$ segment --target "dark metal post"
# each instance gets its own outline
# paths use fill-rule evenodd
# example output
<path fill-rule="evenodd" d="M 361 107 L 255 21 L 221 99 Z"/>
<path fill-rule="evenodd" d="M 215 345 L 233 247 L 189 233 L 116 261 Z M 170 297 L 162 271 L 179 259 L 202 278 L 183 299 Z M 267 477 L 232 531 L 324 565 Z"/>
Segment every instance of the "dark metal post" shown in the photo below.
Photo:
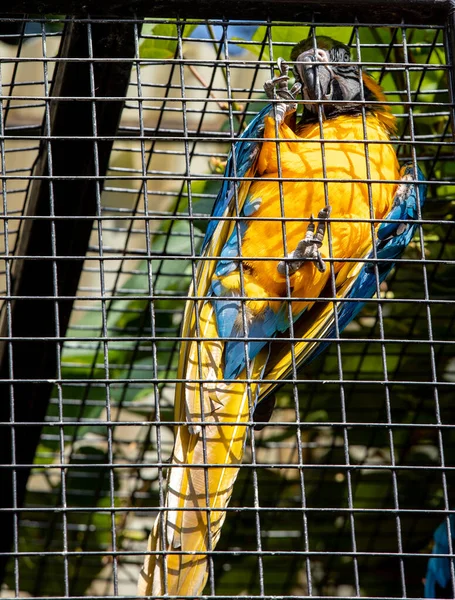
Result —
<path fill-rule="evenodd" d="M 25 209 L 28 219 L 23 221 L 16 255 L 23 258 L 12 261 L 12 298 L 8 310 L 4 307 L 0 330 L 1 338 L 11 338 L 6 342 L 0 342 L 0 422 L 12 422 L 12 427 L 2 428 L 0 439 L 0 462 L 13 467 L 0 470 L 0 508 L 21 508 L 30 469 L 21 465 L 32 465 L 41 430 L 40 426 L 20 425 L 21 422 L 41 422 L 45 417 L 57 369 L 57 341 L 53 340 L 56 330 L 54 303 L 58 302 L 59 332 L 62 338 L 66 332 L 84 260 L 59 258 L 64 257 L 82 257 L 86 254 L 94 219 L 97 214 L 97 196 L 96 181 L 91 177 L 96 176 L 92 104 L 90 82 L 90 61 L 72 59 L 89 58 L 87 27 L 84 23 L 70 23 L 65 30 L 59 57 L 67 60 L 58 62 L 52 84 L 50 107 L 51 153 L 48 153 L 48 140 L 43 141 Z M 134 51 L 134 24 L 106 22 L 91 25 L 96 96 L 97 133 L 99 137 L 116 135 L 124 101 L 102 101 L 103 97 L 126 97 Z M 0 553 L 9 552 L 13 541 L 14 510 L 0 512 Z M 100 139 L 97 143 L 99 176 L 106 174 L 113 141 Z M 0 582 L 4 576 L 7 557 L 0 555 Z M 125 58 L 125 61 L 102 62 L 104 58 Z M 52 206 L 56 218 L 52 229 Z M 52 185 L 46 177 L 52 172 Z M 56 261 L 52 260 L 54 242 Z M 53 155 L 50 172 L 49 155 Z"/>
<path fill-rule="evenodd" d="M 256 0 L 231 0 L 227 2 L 214 2 L 210 0 L 158 0 L 153 1 L 143 0 L 85 0 L 83 8 L 93 15 L 131 16 L 135 13 L 168 18 L 177 16 L 196 18 L 229 18 L 256 19 L 259 14 L 274 16 L 274 18 L 302 21 L 329 14 L 332 22 L 348 23 L 357 20 L 372 23 L 399 23 L 403 19 L 408 23 L 421 23 L 429 19 L 433 23 L 443 23 L 447 12 L 449 0 L 342 0 Z M 71 14 L 80 10 L 81 5 L 80 0 L 41 0 L 35 3 L 36 10 L 43 14 Z M 27 13 L 30 9 L 30 0 L 8 0 L 8 11 L 18 13 Z M 6 7 L 0 6 L 0 14 L 6 11 Z"/>

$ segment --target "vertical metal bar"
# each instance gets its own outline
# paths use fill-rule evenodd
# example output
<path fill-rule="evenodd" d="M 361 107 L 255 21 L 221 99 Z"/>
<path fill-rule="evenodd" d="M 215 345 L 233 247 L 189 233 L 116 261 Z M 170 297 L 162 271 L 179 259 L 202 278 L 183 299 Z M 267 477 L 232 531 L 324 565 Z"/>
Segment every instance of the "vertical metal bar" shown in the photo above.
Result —
<path fill-rule="evenodd" d="M 205 492 L 205 508 L 199 506 L 198 509 L 201 513 L 205 512 L 207 520 L 207 548 L 209 552 L 208 557 L 208 582 L 211 596 L 215 595 L 215 586 L 213 560 L 212 511 L 210 504 L 209 473 L 210 466 L 207 466 L 208 460 L 206 420 L 204 401 L 203 372 L 202 368 L 203 362 L 202 358 L 203 338 L 201 334 L 200 313 L 205 300 L 195 300 L 195 328 L 197 339 L 197 347 L 198 381 L 201 415 L 201 431 L 203 462 L 204 462 L 203 472 Z M 183 52 L 183 35 L 186 22 L 178 17 L 176 22 L 177 32 L 177 50 L 180 61 L 179 69 L 180 83 L 180 88 L 182 99 L 182 118 L 183 130 L 185 138 L 189 136 L 188 107 L 186 95 L 185 70 L 185 58 Z M 187 185 L 188 201 L 188 214 L 191 256 L 195 256 L 196 250 L 195 243 L 194 216 L 191 175 L 191 165 L 189 141 L 185 139 L 184 144 L 185 168 L 185 176 L 189 177 Z M 192 276 L 192 287 L 196 296 L 198 295 L 197 272 L 196 261 L 191 260 Z M 166 583 L 164 591 L 167 595 Z M 192 469 L 196 467 L 191 465 Z"/>
<path fill-rule="evenodd" d="M 94 164 L 91 102 L 77 101 L 77 97 L 90 97 L 89 61 L 71 61 L 89 56 L 84 26 L 74 21 L 66 24 L 59 57 L 63 59 L 57 64 L 52 87 L 49 119 L 51 136 L 41 148 L 25 210 L 27 218 L 22 228 L 17 253 L 22 258 L 15 261 L 12 271 L 12 287 L 6 299 L 7 307 L 0 325 L 0 336 L 11 340 L 0 345 L 0 380 L 14 393 L 14 409 L 5 402 L 0 403 L 0 421 L 32 422 L 44 420 L 58 365 L 55 336 L 55 302 L 59 310 L 59 334 L 65 336 L 76 291 L 96 212 L 97 201 Z M 99 141 L 99 182 L 102 187 L 112 146 L 112 139 L 106 139 L 116 133 L 124 100 L 102 101 L 103 97 L 126 97 L 131 67 L 128 57 L 134 57 L 133 24 L 112 22 L 95 24 L 93 28 L 93 43 L 95 54 L 100 60 L 93 65 L 98 101 L 97 108 L 98 134 L 106 138 Z M 0 455 L 2 463 L 12 465 L 15 452 L 17 465 L 32 463 L 41 430 L 40 426 L 18 426 L 0 436 Z M 17 471 L 17 505 L 11 495 L 15 484 L 13 470 L 3 469 L 0 474 L 0 508 L 21 508 L 30 469 L 22 468 Z M 0 516 L 1 543 L 0 552 L 8 552 L 13 539 L 14 512 L 3 512 Z M 54 291 L 55 279 L 50 258 L 54 256 L 77 258 L 57 260 L 58 297 Z M 51 213 L 48 178 L 53 175 L 54 208 Z M 55 215 L 55 247 L 53 252 L 50 217 Z M 0 558 L 0 581 L 3 579 L 7 558 L 4 554 Z M 47 141 L 52 149 L 53 165 L 50 173 Z M 103 62 L 102 58 L 125 58 L 124 61 Z M 26 342 L 14 339 L 18 337 L 27 338 Z M 10 369 L 14 363 L 14 379 Z M 75 99 L 60 102 L 59 98 Z"/>
<path fill-rule="evenodd" d="M 7 187 L 6 179 L 2 178 L 1 184 L 2 200 L 3 233 L 4 237 L 5 288 L 6 296 L 4 310 L 6 334 L 8 340 L 5 344 L 5 359 L 7 363 L 8 376 L 12 382 L 14 378 L 13 351 L 11 340 L 12 336 L 12 308 L 10 299 L 12 287 L 12 263 L 10 259 Z M 10 491 L 11 496 L 7 499 L 10 503 L 11 508 L 17 509 L 17 481 L 18 473 L 16 469 L 16 429 L 14 424 L 15 416 L 15 409 L 14 386 L 10 383 L 6 393 L 2 394 L 6 405 L 6 398 L 8 393 L 8 400 L 11 426 L 9 432 L 11 476 L 10 482 L 11 486 Z M 8 108 L 8 104 L 4 108 L 3 98 L 3 71 L 0 63 L 0 155 L 1 161 L 0 168 L 1 174 L 6 175 L 5 137 L 5 122 Z M 10 531 L 10 544 L 12 543 L 14 552 L 18 552 L 18 527 L 19 515 L 15 510 L 11 514 Z M 15 595 L 19 596 L 19 560 L 17 555 L 14 560 L 14 577 Z M 15 77 L 16 71 L 12 75 Z"/>
<path fill-rule="evenodd" d="M 245 300 L 241 301 L 241 306 L 242 331 L 244 339 L 244 345 L 243 349 L 245 364 L 246 389 L 250 419 L 252 414 L 255 400 L 252 393 L 251 384 L 253 383 L 256 390 L 257 381 L 252 379 L 248 337 L 249 333 L 249 327 L 247 319 L 247 306 Z M 259 493 L 257 468 L 253 467 L 252 472 L 254 507 L 255 505 L 256 546 L 258 554 L 259 591 L 261 596 L 265 595 L 264 584 L 264 573 L 262 551 L 261 528 L 259 505 Z M 230 136 L 234 141 L 235 135 L 233 108 L 233 97 L 228 38 L 228 21 L 224 21 L 222 40 L 224 47 L 224 53 L 226 61 L 226 86 L 229 115 L 229 128 Z M 245 282 L 245 266 L 242 257 L 242 237 L 240 220 L 236 220 L 235 225 L 237 241 L 239 252 L 239 265 L 240 293 L 242 297 L 246 297 Z M 251 449 L 251 464 L 256 466 L 256 451 L 254 433 L 254 425 L 251 421 L 246 432 L 249 436 Z M 235 216 L 239 217 L 241 213 L 239 201 L 239 185 L 236 181 L 234 190 Z M 233 174 L 237 177 L 238 167 L 236 153 L 232 152 Z"/>
<path fill-rule="evenodd" d="M 395 517 L 397 536 L 398 554 L 403 555 L 402 530 L 399 509 L 399 500 L 397 472 L 394 468 L 396 465 L 396 458 L 393 429 L 389 426 L 388 433 L 390 452 L 391 469 L 394 503 L 396 512 Z M 392 420 L 391 403 L 386 350 L 383 312 L 383 308 L 380 302 L 378 304 L 378 318 L 381 343 L 381 352 L 387 421 L 388 425 L 392 425 Z M 370 218 L 373 219 L 375 215 L 373 196 L 373 192 L 371 182 L 371 167 L 369 151 L 367 121 L 367 117 L 365 104 L 362 104 L 361 111 L 364 141 L 365 161 Z M 399 562 L 402 598 L 406 598 L 406 579 L 403 559 L 400 555 Z M 356 60 L 360 63 L 362 62 L 360 41 L 358 25 L 356 25 L 355 30 L 356 55 Z M 370 231 L 372 243 L 373 257 L 377 259 L 376 242 L 376 235 L 374 223 L 372 221 Z M 374 266 L 377 299 L 381 297 L 378 262 Z M 362 81 L 363 73 L 363 68 L 360 64 L 358 69 L 360 81 Z M 361 85 L 361 100 L 365 102 L 364 88 Z"/>
<path fill-rule="evenodd" d="M 147 256 L 148 295 L 154 299 L 155 293 L 154 276 L 152 262 L 152 253 L 150 224 L 149 189 L 147 182 L 147 170 L 153 154 L 153 144 L 150 151 L 148 159 L 144 140 L 141 140 L 141 151 L 142 190 L 144 195 L 145 237 Z M 139 40 L 139 32 L 136 25 L 135 30 L 135 67 L 137 82 L 138 108 L 139 122 L 141 137 L 145 136 L 144 127 L 144 112 Z M 154 396 L 157 462 L 162 464 L 162 439 L 160 391 L 156 380 L 153 385 Z M 154 302 L 150 301 L 148 310 L 150 319 L 150 331 L 152 343 L 152 375 L 154 379 L 158 379 L 158 360 L 156 338 L 156 318 Z M 160 509 L 165 507 L 165 481 L 162 467 L 158 468 L 159 502 Z M 159 514 L 160 522 L 159 526 L 162 541 L 166 539 L 165 523 L 167 515 L 163 510 Z M 163 556 L 163 572 L 166 587 L 168 577 L 166 556 Z M 138 488 L 135 486 L 131 498 L 133 503 Z M 174 66 L 170 70 L 170 82 L 172 77 Z M 160 111 L 159 122 L 162 118 L 164 111 Z M 154 424 L 150 423 L 149 429 Z M 146 437 L 150 435 L 149 430 Z"/>
<path fill-rule="evenodd" d="M 356 556 L 357 550 L 353 496 L 352 473 L 349 467 L 351 463 L 349 448 L 349 441 L 348 426 L 343 426 L 343 437 L 344 455 L 346 466 L 347 500 L 350 511 L 349 516 L 353 557 L 353 564 L 355 591 L 357 597 L 360 597 L 360 583 L 358 557 Z M 342 346 L 340 342 L 341 332 L 339 327 L 337 302 L 333 301 L 333 307 L 335 334 L 334 343 L 336 347 L 338 374 L 338 382 L 340 386 L 340 399 L 342 422 L 347 423 L 347 414 L 346 391 L 344 382 L 344 378 L 342 356 Z M 322 173 L 324 181 L 324 187 L 325 205 L 330 207 L 329 196 L 326 151 L 326 144 L 324 138 L 324 118 L 323 105 L 319 102 L 317 103 L 318 115 L 318 120 L 321 142 Z M 330 261 L 330 285 L 333 298 L 337 298 L 336 277 L 334 262 Z M 329 259 L 334 257 L 332 232 L 330 218 L 327 221 L 327 234 L 329 254 Z M 317 47 L 315 27 L 312 28 L 313 47 L 316 52 Z M 316 77 L 318 77 L 318 72 L 316 69 Z"/>
<path fill-rule="evenodd" d="M 292 395 L 294 404 L 296 423 L 296 433 L 297 449 L 299 464 L 299 474 L 302 510 L 302 521 L 304 544 L 304 552 L 307 553 L 305 564 L 305 568 L 307 583 L 307 590 L 308 596 L 312 596 L 313 592 L 311 566 L 311 561 L 308 555 L 309 549 L 308 519 L 306 509 L 306 497 L 303 464 L 302 441 L 300 423 L 300 407 L 298 387 L 296 383 L 297 375 L 297 369 L 295 353 L 295 342 L 290 342 L 290 351 L 292 371 Z M 277 140 L 276 145 L 278 182 L 281 224 L 281 234 L 283 246 L 283 257 L 288 256 L 290 249 L 287 243 L 285 205 L 284 198 L 282 161 L 281 159 L 280 144 Z M 287 313 L 289 324 L 289 336 L 291 339 L 295 338 L 294 325 L 294 319 L 292 311 L 292 289 L 289 270 L 289 264 L 286 260 L 285 265 L 285 275 L 286 289 Z M 270 61 L 274 61 L 272 26 L 269 20 L 267 28 L 267 33 L 269 48 Z M 278 141 L 279 137 L 278 126 L 276 120 L 276 104 L 274 104 L 275 128 L 275 135 Z M 271 76 L 274 77 L 274 65 L 271 63 Z M 307 225 L 307 222 L 302 222 L 303 227 Z M 299 111 L 299 105 L 296 110 Z"/>
<path fill-rule="evenodd" d="M 444 506 L 445 511 L 450 510 L 449 488 L 447 474 L 444 468 L 446 464 L 443 433 L 441 428 L 442 422 L 438 383 L 438 375 L 434 344 L 433 319 L 431 312 L 431 300 L 428 280 L 427 265 L 423 262 L 422 269 L 422 279 L 426 311 L 426 318 L 428 330 L 428 336 L 432 382 L 434 383 L 433 392 L 436 422 L 438 426 L 437 434 L 439 457 L 441 468 L 441 478 Z M 407 99 L 409 103 L 409 123 L 411 150 L 411 156 L 414 172 L 414 177 L 417 178 L 417 155 L 415 145 L 416 135 L 410 88 L 410 77 L 409 68 L 405 67 L 405 72 Z M 449 515 L 448 511 L 446 517 L 448 553 L 453 556 L 453 543 Z M 425 259 L 425 243 L 423 227 L 420 223 L 419 228 L 419 246 L 421 258 Z M 402 27 L 403 50 L 404 60 L 407 65 L 409 58 L 406 29 Z M 452 585 L 455 591 L 455 572 L 453 557 L 450 563 L 450 573 Z M 421 205 L 419 199 L 419 190 L 416 184 L 418 218 L 422 219 Z"/>
<path fill-rule="evenodd" d="M 96 227 L 98 244 L 102 326 L 104 371 L 107 382 L 105 386 L 105 394 L 106 418 L 108 422 L 112 422 L 110 375 L 108 329 L 107 322 L 105 272 L 104 267 L 103 228 L 101 219 L 102 213 L 101 199 L 100 164 L 99 143 L 98 111 L 96 95 L 97 91 L 94 67 L 98 58 L 94 48 L 94 28 L 90 22 L 87 25 L 87 38 L 89 65 L 90 88 L 91 106 L 93 144 L 93 159 L 94 175 L 96 176 L 95 185 L 96 215 L 94 226 Z M 113 464 L 114 459 L 113 448 L 113 438 L 112 425 L 107 425 L 107 452 L 109 479 L 109 490 L 111 514 L 111 543 L 114 554 L 112 558 L 114 595 L 118 595 L 118 560 L 115 552 L 117 551 L 115 517 L 115 488 Z"/>
<path fill-rule="evenodd" d="M 41 41 L 43 56 L 44 91 L 45 95 L 44 134 L 47 139 L 46 143 L 47 165 L 49 177 L 48 184 L 49 202 L 51 246 L 52 259 L 51 263 L 52 271 L 52 294 L 55 298 L 53 302 L 55 335 L 58 339 L 60 335 L 60 324 L 58 272 L 58 257 L 56 241 L 56 221 L 51 217 L 55 216 L 56 197 L 54 192 L 52 138 L 51 124 L 49 66 L 47 48 L 45 23 L 41 22 Z M 68 545 L 68 518 L 67 514 L 66 481 L 67 473 L 65 467 L 65 453 L 63 399 L 61 379 L 62 375 L 61 368 L 61 357 L 62 343 L 57 341 L 55 345 L 56 373 L 57 383 L 56 382 L 59 417 L 61 424 L 59 428 L 59 459 L 62 466 L 60 470 L 61 486 L 61 494 L 60 499 L 62 511 L 62 540 L 64 591 L 65 595 L 69 595 Z"/>

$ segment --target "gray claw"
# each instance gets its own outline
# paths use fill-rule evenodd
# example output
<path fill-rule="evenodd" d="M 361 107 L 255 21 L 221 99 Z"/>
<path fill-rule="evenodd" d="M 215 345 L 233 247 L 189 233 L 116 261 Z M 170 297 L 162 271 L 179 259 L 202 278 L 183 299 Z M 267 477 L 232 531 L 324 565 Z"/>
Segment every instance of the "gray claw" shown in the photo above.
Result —
<path fill-rule="evenodd" d="M 277 60 L 277 67 L 280 73 L 281 77 L 284 77 L 288 78 L 288 74 L 290 69 L 287 63 L 283 58 L 279 57 Z"/>
<path fill-rule="evenodd" d="M 270 99 L 274 99 L 278 97 L 282 98 L 284 93 L 288 93 L 287 87 L 287 83 L 290 78 L 286 75 L 281 75 L 265 82 L 264 85 L 264 89 L 267 95 Z"/>
<path fill-rule="evenodd" d="M 296 111 L 297 105 L 295 101 L 296 95 L 301 90 L 301 84 L 297 82 L 294 84 L 291 90 L 288 89 L 288 84 L 289 78 L 288 74 L 289 70 L 289 66 L 284 59 L 278 57 L 277 65 L 280 75 L 274 77 L 264 83 L 264 90 L 268 98 L 283 100 L 275 105 L 276 115 L 276 119 L 279 125 L 283 121 L 286 115 Z"/>
<path fill-rule="evenodd" d="M 296 95 L 301 92 L 302 84 L 299 82 L 295 82 L 292 87 L 289 91 L 290 95 L 295 99 Z"/>
<path fill-rule="evenodd" d="M 331 206 L 326 206 L 318 212 L 318 224 L 315 234 L 315 226 L 312 214 L 304 239 L 299 242 L 296 248 L 288 257 L 291 261 L 288 261 L 288 271 L 289 275 L 293 275 L 307 260 L 314 262 L 317 269 L 321 272 L 325 272 L 326 266 L 319 251 L 319 249 L 322 245 L 326 229 L 327 220 L 330 216 L 331 210 Z M 282 275 L 286 274 L 286 261 L 279 261 L 277 268 L 278 272 Z"/>

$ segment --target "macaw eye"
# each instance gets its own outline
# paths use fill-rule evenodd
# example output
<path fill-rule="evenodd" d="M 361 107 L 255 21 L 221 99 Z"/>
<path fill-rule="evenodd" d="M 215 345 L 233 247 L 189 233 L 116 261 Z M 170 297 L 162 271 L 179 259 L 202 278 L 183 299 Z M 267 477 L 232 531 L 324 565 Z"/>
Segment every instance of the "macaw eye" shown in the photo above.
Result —
<path fill-rule="evenodd" d="M 345 51 L 343 53 L 342 60 L 345 62 L 349 62 L 350 60 L 350 56 L 349 52 Z"/>

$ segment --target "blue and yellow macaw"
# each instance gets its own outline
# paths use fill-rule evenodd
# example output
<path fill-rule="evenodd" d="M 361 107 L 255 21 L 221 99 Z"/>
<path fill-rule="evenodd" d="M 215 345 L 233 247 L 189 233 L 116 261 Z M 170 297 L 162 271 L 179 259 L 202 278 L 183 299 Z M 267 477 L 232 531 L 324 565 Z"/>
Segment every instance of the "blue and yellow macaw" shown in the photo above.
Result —
<path fill-rule="evenodd" d="M 292 51 L 296 84 L 288 91 L 288 66 L 281 58 L 278 62 L 280 75 L 265 84 L 266 95 L 275 100 L 254 118 L 232 150 L 226 165 L 226 177 L 216 201 L 197 268 L 195 285 L 185 309 L 178 372 L 175 396 L 175 420 L 184 423 L 176 427 L 174 448 L 168 476 L 166 505 L 155 522 L 139 584 L 139 595 L 200 596 L 208 577 L 209 554 L 217 544 L 244 451 L 246 432 L 251 427 L 253 411 L 294 368 L 310 362 L 326 344 L 318 339 L 335 337 L 357 314 L 366 300 L 372 297 L 414 235 L 419 200 L 424 202 L 423 176 L 409 165 L 400 170 L 390 138 L 396 124 L 379 85 L 350 62 L 349 48 L 329 38 L 319 37 L 300 42 Z M 295 95 L 300 92 L 305 102 L 302 118 L 297 124 Z M 336 296 L 340 301 L 317 300 Z"/>
<path fill-rule="evenodd" d="M 428 560 L 428 564 L 425 582 L 424 594 L 425 598 L 454 598 L 453 594 L 455 589 L 452 574 L 451 564 L 452 560 L 447 556 L 433 557 Z M 450 549 L 454 554 L 455 544 L 455 515 L 451 514 L 449 517 L 451 543 L 452 549 L 449 545 L 448 527 L 447 520 L 440 524 L 435 531 L 434 538 L 433 554 L 446 555 L 451 555 Z"/>

